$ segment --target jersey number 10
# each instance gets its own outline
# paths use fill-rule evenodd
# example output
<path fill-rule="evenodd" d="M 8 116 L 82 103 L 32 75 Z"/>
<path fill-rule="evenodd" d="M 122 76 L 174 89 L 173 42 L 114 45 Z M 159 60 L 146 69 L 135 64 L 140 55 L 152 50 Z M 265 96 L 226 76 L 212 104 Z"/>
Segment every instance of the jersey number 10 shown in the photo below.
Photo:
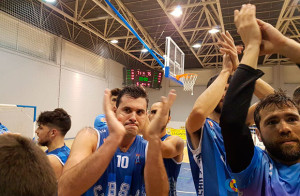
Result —
<path fill-rule="evenodd" d="M 129 157 L 127 156 L 125 156 L 117 155 L 117 167 L 126 168 L 128 168 L 129 161 Z"/>

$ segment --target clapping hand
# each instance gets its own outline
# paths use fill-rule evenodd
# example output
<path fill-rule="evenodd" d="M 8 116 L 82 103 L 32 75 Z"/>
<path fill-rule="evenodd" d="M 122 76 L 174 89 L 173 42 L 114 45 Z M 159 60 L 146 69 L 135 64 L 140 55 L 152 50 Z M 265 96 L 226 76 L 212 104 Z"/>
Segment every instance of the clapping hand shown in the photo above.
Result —
<path fill-rule="evenodd" d="M 162 101 L 161 108 L 158 109 L 156 115 L 146 128 L 144 133 L 147 139 L 160 139 L 160 135 L 162 130 L 166 124 L 168 120 L 169 111 L 176 98 L 176 92 L 175 90 L 171 90 L 169 93 L 167 99 L 166 97 L 162 97 L 161 100 Z"/>

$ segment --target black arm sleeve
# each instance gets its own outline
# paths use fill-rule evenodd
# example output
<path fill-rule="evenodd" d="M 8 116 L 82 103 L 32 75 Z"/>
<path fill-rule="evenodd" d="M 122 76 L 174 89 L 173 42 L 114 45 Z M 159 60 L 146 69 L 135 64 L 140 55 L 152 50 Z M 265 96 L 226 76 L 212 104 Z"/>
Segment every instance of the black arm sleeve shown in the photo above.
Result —
<path fill-rule="evenodd" d="M 299 68 L 300 68 L 300 64 L 296 64 Z"/>
<path fill-rule="evenodd" d="M 231 168 L 232 172 L 237 173 L 242 171 L 247 168 L 251 161 L 254 153 L 254 146 L 250 131 L 247 125 L 245 124 L 248 112 L 255 86 L 256 80 L 263 75 L 262 71 L 254 69 L 246 65 L 241 64 L 237 69 L 231 80 L 228 90 L 226 94 L 222 111 L 220 119 L 220 124 L 224 141 L 227 162 Z"/>

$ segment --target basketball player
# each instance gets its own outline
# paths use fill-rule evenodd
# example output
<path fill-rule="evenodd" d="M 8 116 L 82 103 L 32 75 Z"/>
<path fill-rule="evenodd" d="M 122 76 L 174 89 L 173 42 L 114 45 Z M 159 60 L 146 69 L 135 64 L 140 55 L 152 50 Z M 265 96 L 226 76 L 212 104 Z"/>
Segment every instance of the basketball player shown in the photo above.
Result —
<path fill-rule="evenodd" d="M 100 130 L 96 130 L 91 128 L 85 128 L 78 133 L 73 144 L 71 152 L 62 176 L 59 182 L 59 195 L 67 196 L 70 195 L 120 195 L 145 195 L 145 188 L 148 195 L 167 195 L 169 191 L 167 176 L 163 163 L 161 150 L 160 132 L 167 122 L 168 112 L 176 96 L 172 90 L 169 94 L 169 99 L 163 98 L 163 103 L 156 117 L 150 123 L 145 132 L 149 140 L 148 144 L 141 136 L 137 135 L 140 128 L 143 128 L 147 118 L 147 110 L 148 100 L 146 92 L 140 87 L 134 87 L 132 86 L 123 88 L 118 96 L 114 112 L 110 102 L 110 91 L 106 89 L 104 100 L 104 108 L 107 121 L 107 126 Z"/>
<path fill-rule="evenodd" d="M 48 156 L 50 163 L 54 170 L 57 180 L 60 177 L 65 163 L 70 153 L 70 149 L 66 146 L 64 142 L 64 138 L 66 134 L 69 130 L 71 126 L 71 121 L 70 117 L 64 109 L 58 108 L 53 111 L 48 111 L 42 112 L 39 116 L 37 121 L 38 127 L 36 130 L 36 133 L 38 137 L 38 141 L 39 145 L 47 147 L 46 153 Z"/>
<path fill-rule="evenodd" d="M 227 158 L 227 162 L 231 169 L 233 175 L 237 181 L 237 186 L 242 195 L 265 195 L 280 196 L 285 195 L 296 196 L 300 194 L 300 120 L 299 109 L 294 102 L 283 93 L 279 92 L 268 96 L 258 104 L 254 113 L 255 123 L 258 129 L 258 136 L 265 146 L 267 151 L 264 151 L 259 148 L 254 146 L 249 129 L 246 123 L 246 118 L 254 89 L 256 80 L 263 75 L 263 71 L 257 70 L 258 55 L 259 55 L 262 36 L 260 28 L 255 16 L 256 10 L 254 5 L 247 4 L 242 6 L 241 11 L 235 10 L 234 18 L 237 29 L 245 45 L 245 50 L 240 64 L 231 81 L 225 100 L 220 120 Z"/>
<path fill-rule="evenodd" d="M 94 128 L 98 130 L 102 129 L 103 127 L 107 125 L 106 122 L 105 115 L 103 114 L 98 115 L 95 119 L 94 124 Z M 116 106 L 116 102 L 118 94 L 120 93 L 121 89 L 117 88 L 115 88 L 111 90 L 111 103 L 112 107 L 115 107 Z"/>
<path fill-rule="evenodd" d="M 18 134 L 7 133 L 0 136 L 0 196 L 15 196 L 19 195 L 28 196 L 55 196 L 57 193 L 57 185 L 55 175 L 44 152 L 29 139 L 25 138 Z"/>
<path fill-rule="evenodd" d="M 207 84 L 207 88 L 197 99 L 189 116 L 186 121 L 186 125 L 188 149 L 190 164 L 197 195 L 238 195 L 234 180 L 226 166 L 226 156 L 225 154 L 223 140 L 219 123 L 220 116 L 223 104 L 223 99 L 230 81 L 230 76 L 238 65 L 238 60 L 237 51 L 232 38 L 228 32 L 222 34 L 223 41 L 220 41 L 222 47 L 221 52 L 225 53 L 223 57 L 223 66 L 220 74 L 211 78 Z M 256 94 L 259 98 L 263 98 L 266 95 L 274 92 L 273 88 L 261 80 L 256 82 Z M 248 119 L 248 125 L 251 125 L 253 121 L 253 113 L 255 106 L 249 109 Z"/>
<path fill-rule="evenodd" d="M 168 120 L 166 124 L 163 128 L 160 135 L 161 140 L 162 154 L 164 162 L 168 177 L 170 190 L 169 191 L 169 196 L 173 196 L 177 195 L 176 192 L 176 184 L 178 176 L 180 171 L 181 163 L 183 159 L 183 155 L 184 143 L 183 139 L 177 136 L 173 136 L 166 133 L 166 127 L 169 122 L 171 118 L 170 113 L 170 109 L 169 111 Z M 152 121 L 162 104 L 161 102 L 155 102 L 151 107 L 149 116 L 149 120 Z"/>
<path fill-rule="evenodd" d="M 296 88 L 293 93 L 293 100 L 298 106 L 300 109 L 300 86 Z"/>

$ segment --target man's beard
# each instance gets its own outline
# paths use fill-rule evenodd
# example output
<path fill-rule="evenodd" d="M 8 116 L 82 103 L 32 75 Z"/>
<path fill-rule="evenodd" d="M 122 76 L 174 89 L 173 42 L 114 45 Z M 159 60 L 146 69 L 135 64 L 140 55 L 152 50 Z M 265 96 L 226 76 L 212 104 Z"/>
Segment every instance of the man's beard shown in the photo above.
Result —
<path fill-rule="evenodd" d="M 39 145 L 42 146 L 48 146 L 49 145 L 49 141 L 45 141 L 43 142 L 39 142 Z"/>
<path fill-rule="evenodd" d="M 286 145 L 280 144 L 273 142 L 267 142 L 262 138 L 264 144 L 267 150 L 273 157 L 286 162 L 292 162 L 296 161 L 300 159 L 300 142 L 298 141 L 296 145 L 296 147 L 291 145 Z"/>

